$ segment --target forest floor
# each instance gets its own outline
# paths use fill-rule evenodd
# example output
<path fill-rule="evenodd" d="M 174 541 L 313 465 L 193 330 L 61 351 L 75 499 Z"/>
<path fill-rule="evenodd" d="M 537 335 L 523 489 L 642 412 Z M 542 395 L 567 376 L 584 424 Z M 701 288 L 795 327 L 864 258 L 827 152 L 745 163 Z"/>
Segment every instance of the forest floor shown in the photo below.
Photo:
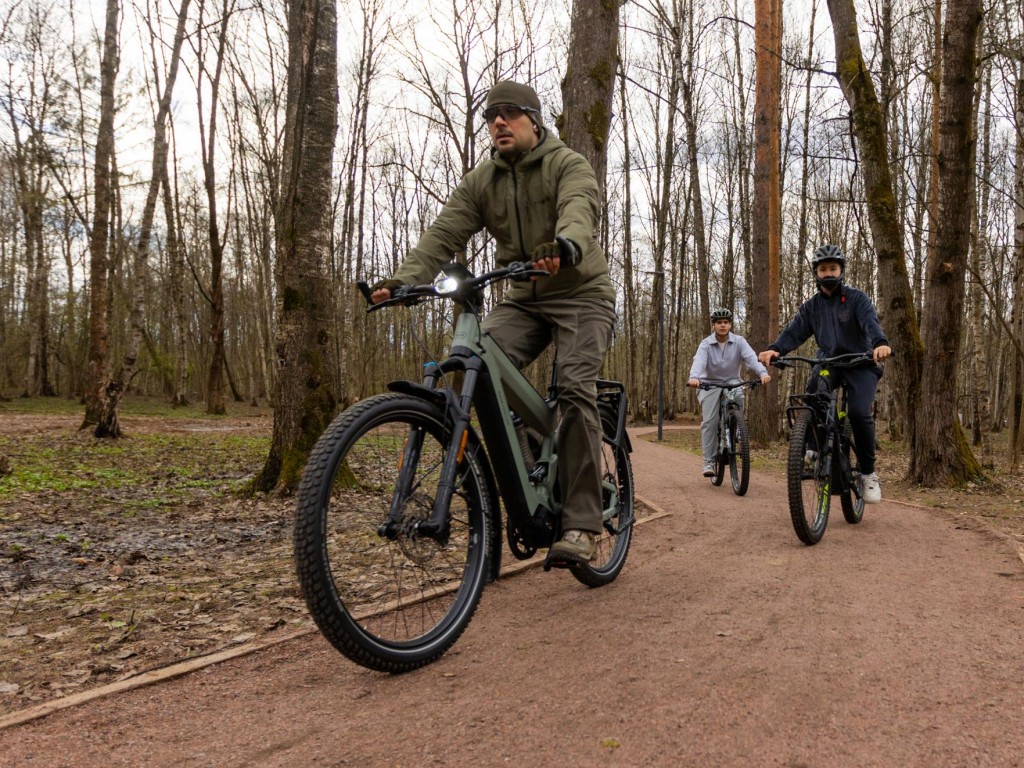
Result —
<path fill-rule="evenodd" d="M 143 402 L 127 402 L 123 411 L 124 440 L 99 441 L 78 429 L 83 412 L 76 402 L 20 399 L 0 403 L 0 504 L 0 715 L 135 676 L 141 673 L 310 625 L 292 573 L 290 527 L 292 499 L 245 493 L 247 483 L 262 464 L 269 447 L 272 420 L 267 410 L 245 409 L 226 417 L 208 417 L 198 409 L 172 410 Z M 878 465 L 885 496 L 974 518 L 1024 543 L 1024 478 L 990 470 L 991 481 L 958 491 L 920 489 L 901 481 L 908 462 L 900 447 L 882 443 Z M 690 453 L 698 452 L 699 438 L 695 421 L 685 420 L 694 429 L 666 430 L 664 443 Z M 755 451 L 754 472 L 782 473 L 784 445 Z"/>

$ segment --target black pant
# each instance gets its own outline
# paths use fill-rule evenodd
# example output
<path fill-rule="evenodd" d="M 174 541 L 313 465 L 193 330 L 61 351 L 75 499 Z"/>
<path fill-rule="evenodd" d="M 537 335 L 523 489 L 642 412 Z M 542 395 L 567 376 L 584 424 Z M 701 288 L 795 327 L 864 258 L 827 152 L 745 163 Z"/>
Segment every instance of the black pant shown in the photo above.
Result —
<path fill-rule="evenodd" d="M 872 408 L 881 374 L 881 368 L 875 364 L 867 367 L 833 370 L 833 375 L 839 374 L 839 379 L 846 382 L 848 395 L 847 412 L 854 438 L 854 447 L 861 473 L 866 475 L 875 472 L 875 430 L 872 412 Z"/>

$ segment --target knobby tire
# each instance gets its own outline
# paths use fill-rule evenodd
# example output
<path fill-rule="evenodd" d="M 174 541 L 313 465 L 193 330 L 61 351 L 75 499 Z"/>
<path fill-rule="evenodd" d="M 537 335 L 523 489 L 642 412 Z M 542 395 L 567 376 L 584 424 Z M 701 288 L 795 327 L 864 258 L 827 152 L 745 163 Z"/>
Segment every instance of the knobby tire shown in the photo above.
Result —
<path fill-rule="evenodd" d="M 369 669 L 397 673 L 413 670 L 437 659 L 459 638 L 475 612 L 486 580 L 489 546 L 496 531 L 482 449 L 473 439 L 468 442 L 456 478 L 456 490 L 450 506 L 450 536 L 445 544 L 417 533 L 414 525 L 428 517 L 449 435 L 443 410 L 433 404 L 405 394 L 383 394 L 364 400 L 338 416 L 324 432 L 311 453 L 298 493 L 294 538 L 297 577 L 310 614 L 325 637 L 349 659 Z M 387 520 L 407 438 L 421 432 L 423 447 L 414 468 L 411 491 L 402 502 L 398 531 L 392 538 L 379 534 L 378 527 Z"/>
<path fill-rule="evenodd" d="M 613 442 L 616 431 L 616 421 L 611 413 L 602 411 L 601 417 L 604 436 L 602 443 L 602 463 L 603 507 L 612 514 L 604 522 L 604 531 L 598 537 L 595 558 L 588 564 L 573 564 L 569 570 L 580 583 L 592 588 L 601 587 L 614 581 L 624 566 L 631 543 L 634 517 L 634 502 L 633 479 L 630 457 L 624 441 L 616 447 Z"/>
<path fill-rule="evenodd" d="M 793 527 L 800 541 L 809 546 L 816 544 L 820 541 L 826 529 L 831 498 L 831 477 L 821 477 L 820 467 L 826 458 L 820 441 L 824 436 L 815 414 L 810 412 L 803 412 L 798 416 L 791 433 L 787 463 L 787 483 L 789 508 Z M 807 462 L 808 451 L 814 451 L 813 461 Z"/>
<path fill-rule="evenodd" d="M 854 482 L 852 477 L 851 448 L 853 444 L 852 429 L 847 418 L 843 420 L 843 429 L 845 437 L 843 444 L 844 465 L 847 469 L 848 474 L 844 491 L 840 495 L 841 506 L 845 520 L 851 524 L 857 524 L 861 522 L 863 516 L 865 503 L 862 496 L 860 487 Z"/>
<path fill-rule="evenodd" d="M 744 417 L 738 409 L 733 409 L 729 415 L 728 429 L 730 433 L 732 449 L 729 456 L 729 462 L 732 487 L 735 494 L 739 496 L 744 496 L 748 488 L 750 472 L 750 452 L 749 431 Z"/>

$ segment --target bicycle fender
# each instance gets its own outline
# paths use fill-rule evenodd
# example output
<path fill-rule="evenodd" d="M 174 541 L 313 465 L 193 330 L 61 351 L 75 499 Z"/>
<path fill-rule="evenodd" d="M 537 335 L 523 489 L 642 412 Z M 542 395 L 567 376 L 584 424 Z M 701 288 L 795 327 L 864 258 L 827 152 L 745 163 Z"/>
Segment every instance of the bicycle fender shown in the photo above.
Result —
<path fill-rule="evenodd" d="M 443 391 L 426 386 L 413 381 L 403 380 L 396 380 L 387 383 L 387 389 L 392 392 L 409 395 L 443 407 L 447 402 L 447 398 Z"/>

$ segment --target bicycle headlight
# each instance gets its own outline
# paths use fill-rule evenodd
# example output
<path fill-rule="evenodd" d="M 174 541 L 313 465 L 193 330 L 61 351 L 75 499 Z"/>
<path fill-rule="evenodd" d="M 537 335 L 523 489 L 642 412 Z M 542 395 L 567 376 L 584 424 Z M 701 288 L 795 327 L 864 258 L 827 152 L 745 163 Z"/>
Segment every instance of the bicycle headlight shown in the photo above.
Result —
<path fill-rule="evenodd" d="M 436 280 L 434 287 L 438 294 L 447 295 L 455 293 L 458 290 L 460 283 L 455 277 L 447 276 Z"/>

